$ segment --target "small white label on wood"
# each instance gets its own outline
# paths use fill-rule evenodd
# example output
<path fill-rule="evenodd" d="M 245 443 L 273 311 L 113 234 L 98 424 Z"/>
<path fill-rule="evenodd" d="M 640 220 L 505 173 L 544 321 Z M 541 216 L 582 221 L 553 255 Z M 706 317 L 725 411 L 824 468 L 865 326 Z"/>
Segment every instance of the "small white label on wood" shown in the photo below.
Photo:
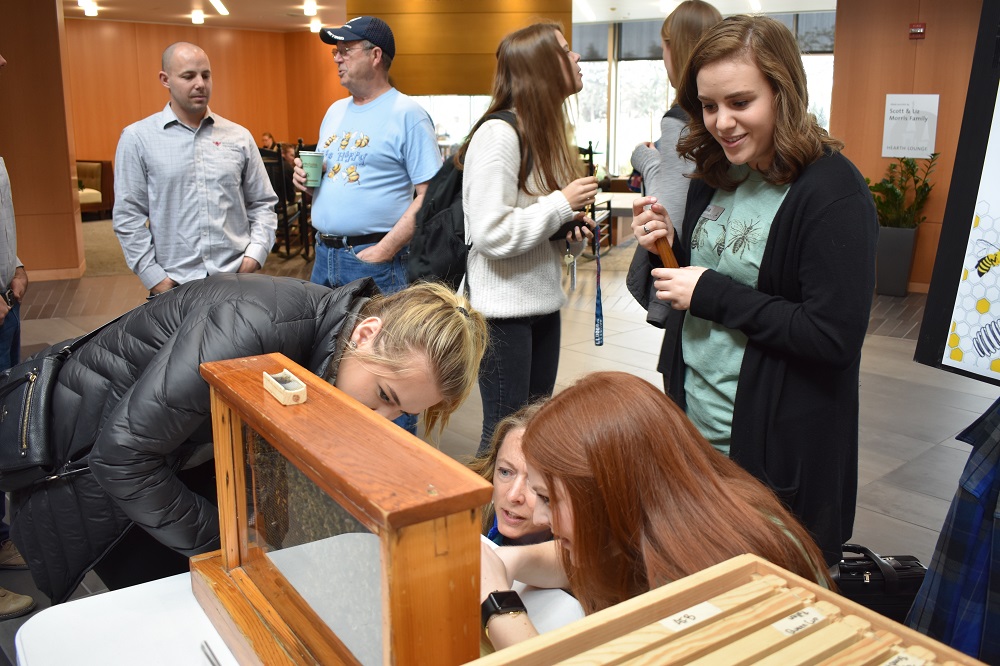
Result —
<path fill-rule="evenodd" d="M 723 611 L 716 606 L 708 602 L 703 602 L 661 620 L 660 624 L 668 630 L 676 632 L 695 625 L 719 614 Z"/>
<path fill-rule="evenodd" d="M 824 615 L 814 607 L 810 606 L 794 613 L 770 625 L 776 630 L 785 635 L 791 636 L 825 619 Z"/>
<path fill-rule="evenodd" d="M 925 660 L 909 654 L 901 653 L 882 663 L 882 666 L 922 666 L 926 663 Z"/>

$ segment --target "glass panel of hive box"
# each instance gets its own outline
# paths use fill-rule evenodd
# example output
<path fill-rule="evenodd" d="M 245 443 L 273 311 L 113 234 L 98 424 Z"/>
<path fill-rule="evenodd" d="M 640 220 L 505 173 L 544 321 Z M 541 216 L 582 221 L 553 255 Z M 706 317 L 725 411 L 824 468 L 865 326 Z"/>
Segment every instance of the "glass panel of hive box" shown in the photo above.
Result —
<path fill-rule="evenodd" d="M 380 541 L 377 537 L 255 432 L 245 428 L 243 440 L 246 446 L 249 550 L 253 562 L 255 552 L 263 555 L 287 580 L 362 664 L 383 664 L 381 568 Z M 254 566 L 248 567 L 252 578 Z"/>

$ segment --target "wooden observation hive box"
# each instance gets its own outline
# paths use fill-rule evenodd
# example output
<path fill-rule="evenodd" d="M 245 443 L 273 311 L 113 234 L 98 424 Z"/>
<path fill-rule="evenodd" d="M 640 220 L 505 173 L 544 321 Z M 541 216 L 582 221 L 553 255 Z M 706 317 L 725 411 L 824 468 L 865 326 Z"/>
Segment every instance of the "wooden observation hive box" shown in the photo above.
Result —
<path fill-rule="evenodd" d="M 523 666 L 590 666 L 618 664 L 660 666 L 679 664 L 695 666 L 789 666 L 811 664 L 827 666 L 915 666 L 981 664 L 974 659 L 753 555 L 742 555 L 476 661 L 476 666 L 512 665 Z"/>
<path fill-rule="evenodd" d="M 201 372 L 210 385 L 220 519 L 221 551 L 191 558 L 193 592 L 239 661 L 248 664 L 461 664 L 479 657 L 480 509 L 491 498 L 491 485 L 469 470 L 368 409 L 280 354 L 202 364 Z M 307 386 L 306 402 L 284 406 L 263 387 L 262 376 L 287 369 Z"/>

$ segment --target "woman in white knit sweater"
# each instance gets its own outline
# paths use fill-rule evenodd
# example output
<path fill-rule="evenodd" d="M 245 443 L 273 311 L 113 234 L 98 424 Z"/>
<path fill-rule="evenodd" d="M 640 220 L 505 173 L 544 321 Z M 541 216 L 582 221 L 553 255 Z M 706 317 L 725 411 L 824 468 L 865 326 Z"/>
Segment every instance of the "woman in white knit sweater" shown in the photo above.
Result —
<path fill-rule="evenodd" d="M 582 170 L 577 149 L 570 142 L 570 125 L 564 109 L 565 99 L 583 89 L 578 55 L 570 50 L 559 24 L 547 22 L 532 25 L 505 36 L 498 48 L 492 103 L 456 157 L 463 166 L 463 202 L 467 235 L 472 244 L 467 263 L 467 284 L 473 306 L 487 317 L 492 342 L 479 372 L 484 415 L 480 452 L 488 446 L 495 424 L 530 401 L 553 393 L 558 363 L 560 339 L 560 309 L 566 300 L 561 281 L 565 256 L 579 254 L 594 222 L 578 211 L 594 201 L 598 187 L 595 177 L 577 177 Z M 514 111 L 516 127 L 503 119 L 486 118 L 500 111 Z"/>

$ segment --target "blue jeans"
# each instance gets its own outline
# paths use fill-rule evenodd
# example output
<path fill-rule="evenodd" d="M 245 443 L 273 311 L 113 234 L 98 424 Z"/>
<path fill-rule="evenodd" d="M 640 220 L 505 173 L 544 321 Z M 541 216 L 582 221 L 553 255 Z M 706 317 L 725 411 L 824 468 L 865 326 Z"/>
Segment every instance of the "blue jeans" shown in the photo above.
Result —
<path fill-rule="evenodd" d="M 372 277 L 382 294 L 394 293 L 408 286 L 406 275 L 405 263 L 409 248 L 403 248 L 390 262 L 380 263 L 368 263 L 357 258 L 357 253 L 375 244 L 362 245 L 351 248 L 331 248 L 318 241 L 315 246 L 316 258 L 310 282 L 331 287 L 340 287 L 360 278 Z"/>
<path fill-rule="evenodd" d="M 340 287 L 360 278 L 372 277 L 382 294 L 394 293 L 408 286 L 406 275 L 405 263 L 409 248 L 403 248 L 390 262 L 380 263 L 368 263 L 357 258 L 357 253 L 375 244 L 362 245 L 349 248 L 331 248 L 318 241 L 315 246 L 316 258 L 311 278 L 311 282 L 331 287 Z M 415 435 L 417 423 L 417 416 L 403 415 L 394 420 L 396 424 Z"/>
<path fill-rule="evenodd" d="M 15 302 L 0 326 L 0 371 L 4 371 L 20 363 L 20 328 L 19 303 Z M 0 493 L 0 543 L 9 539 L 9 526 L 3 519 L 6 512 L 6 493 Z"/>
<path fill-rule="evenodd" d="M 480 368 L 479 383 L 484 415 L 481 440 L 477 456 L 483 455 L 488 449 L 494 429 L 499 422 L 525 405 L 552 394 L 555 385 L 560 351 L 561 314 L 557 311 L 551 314 L 520 318 L 488 320 L 490 343 Z"/>

